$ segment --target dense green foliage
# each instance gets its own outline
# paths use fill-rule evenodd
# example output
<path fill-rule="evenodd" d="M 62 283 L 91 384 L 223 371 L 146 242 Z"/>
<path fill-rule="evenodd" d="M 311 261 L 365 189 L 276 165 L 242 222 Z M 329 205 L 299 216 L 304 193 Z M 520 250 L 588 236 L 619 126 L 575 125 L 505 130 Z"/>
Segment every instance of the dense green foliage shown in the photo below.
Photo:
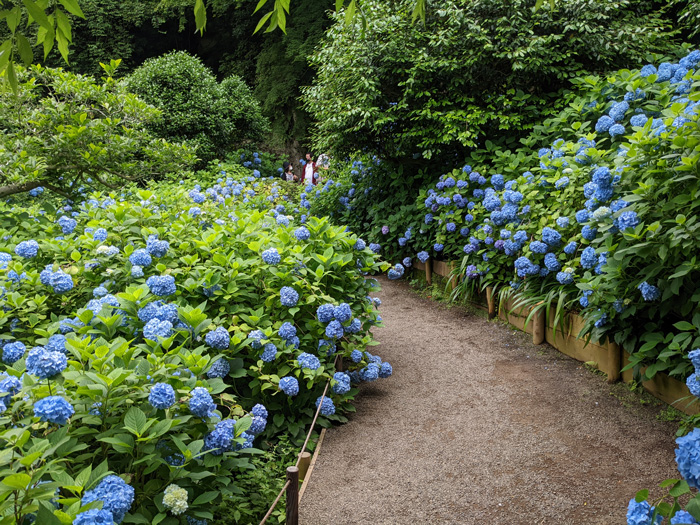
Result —
<path fill-rule="evenodd" d="M 246 499 L 246 490 L 266 491 L 264 483 L 255 489 L 256 477 L 243 473 L 256 465 L 248 458 L 254 438 L 268 449 L 282 433 L 295 442 L 303 438 L 325 384 L 333 375 L 336 356 L 343 355 L 352 370 L 367 367 L 372 356 L 364 351 L 374 344 L 368 330 L 380 320 L 368 295 L 376 284 L 360 273 L 381 270 L 376 256 L 369 249 L 357 249 L 357 237 L 329 224 L 327 219 L 309 218 L 301 236 L 294 201 L 281 182 L 251 177 L 248 169 L 223 164 L 197 176 L 197 181 L 211 187 L 191 189 L 192 181 L 161 183 L 150 189 L 108 194 L 95 193 L 69 213 L 41 202 L 17 210 L 4 204 L 0 226 L 3 294 L 0 315 L 3 379 L 0 403 L 0 440 L 2 444 L 0 516 L 23 523 L 35 514 L 39 523 L 53 525 L 87 510 L 79 499 L 111 471 L 137 491 L 124 523 L 180 523 L 180 514 L 162 495 L 170 483 L 186 490 L 187 515 L 211 520 L 218 505 L 240 504 L 240 515 L 233 517 L 245 523 L 262 508 L 259 500 Z M 324 411 L 320 424 L 343 420 L 358 389 L 350 387 L 329 391 L 336 413 Z M 331 334 L 316 313 L 319 305 L 347 303 L 348 320 Z M 62 420 L 37 408 L 48 396 L 62 396 L 72 408 Z M 195 388 L 205 389 L 215 400 L 205 416 L 194 406 Z M 165 410 L 152 396 L 157 384 L 171 386 L 175 394 Z M 298 379 L 298 393 L 290 396 L 277 386 L 283 377 Z M 280 303 L 285 285 L 299 294 L 295 306 Z M 247 414 L 257 402 L 266 405 L 266 422 Z M 318 357 L 318 367 L 306 367 L 296 359 L 304 352 Z M 261 254 L 273 248 L 280 254 L 275 262 Z M 21 342 L 25 349 L 13 357 L 10 347 Z M 280 330 L 284 323 L 297 334 L 296 339 Z M 39 366 L 31 355 L 49 352 Z M 50 501 L 59 487 L 58 510 Z M 6 378 L 17 378 L 16 386 L 8 390 Z M 358 362 L 349 360 L 351 352 L 362 352 Z"/>
<path fill-rule="evenodd" d="M 700 345 L 700 300 L 695 246 L 700 242 L 696 198 L 699 169 L 697 113 L 698 77 L 676 64 L 677 78 L 665 81 L 648 70 L 622 70 L 605 78 L 590 76 L 576 81 L 581 93 L 563 112 L 545 121 L 524 141 L 529 145 L 518 150 L 477 151 L 468 162 L 473 166 L 452 171 L 426 184 L 418 193 L 409 191 L 401 173 L 390 175 L 391 167 L 368 159 L 339 169 L 337 183 L 326 185 L 313 202 L 312 212 L 332 213 L 335 221 L 348 225 L 382 247 L 382 254 L 395 260 L 413 259 L 419 251 L 446 260 L 462 259 L 460 294 L 478 293 L 485 285 L 502 289 L 504 298 L 516 292 L 520 305 L 554 306 L 558 317 L 567 309 L 581 310 L 587 321 L 587 331 L 596 339 L 612 338 L 631 353 L 632 366 L 649 378 L 660 370 L 682 378 L 692 370 L 686 354 Z M 612 135 L 602 123 L 619 122 Z"/>
<path fill-rule="evenodd" d="M 436 159 L 457 164 L 465 158 L 467 151 L 492 141 L 511 146 L 537 123 L 563 106 L 563 91 L 574 76 L 609 70 L 643 61 L 652 52 L 666 53 L 676 47 L 671 21 L 661 3 L 642 1 L 593 2 L 582 0 L 558 1 L 554 10 L 547 4 L 537 11 L 533 10 L 534 0 L 453 0 L 428 12 L 425 26 L 412 24 L 409 9 L 399 10 L 384 2 L 366 1 L 367 29 L 336 22 L 311 60 L 318 73 L 311 88 L 304 90 L 305 105 L 315 119 L 314 140 L 318 148 L 343 154 L 357 151 L 372 152 L 386 159 Z"/>
<path fill-rule="evenodd" d="M 27 191 L 40 186 L 68 195 L 90 187 L 119 188 L 127 181 L 143 181 L 191 166 L 194 161 L 193 153 L 189 148 L 157 138 L 147 128 L 161 117 L 160 111 L 132 94 L 110 76 L 98 84 L 93 78 L 34 65 L 29 69 L 18 69 L 19 86 L 17 96 L 6 90 L 0 93 L 0 196 Z M 112 73 L 117 63 L 106 68 Z"/>
<path fill-rule="evenodd" d="M 219 83 L 209 69 L 197 58 L 185 52 L 176 52 L 148 60 L 124 80 L 126 88 L 142 97 L 146 101 L 162 110 L 162 118 L 150 125 L 153 130 L 160 137 L 175 141 L 181 141 L 195 148 L 199 158 L 204 164 L 216 158 L 221 158 L 237 144 L 245 140 L 261 140 L 270 127 L 261 113 L 259 105 L 245 83 L 238 77 L 231 75 Z"/>

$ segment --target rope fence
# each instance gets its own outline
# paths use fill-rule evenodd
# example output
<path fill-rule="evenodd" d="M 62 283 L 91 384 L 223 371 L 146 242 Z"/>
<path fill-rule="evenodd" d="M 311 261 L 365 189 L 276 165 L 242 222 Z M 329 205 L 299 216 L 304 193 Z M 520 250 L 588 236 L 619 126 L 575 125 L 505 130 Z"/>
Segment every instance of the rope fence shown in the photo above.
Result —
<path fill-rule="evenodd" d="M 332 378 L 329 378 L 326 384 L 310 427 L 294 466 L 287 467 L 286 472 L 286 482 L 278 494 L 276 498 L 259 524 L 264 525 L 268 519 L 269 519 L 284 493 L 286 492 L 286 525 L 298 525 L 299 513 L 299 489 L 300 465 L 303 470 L 302 478 L 306 476 L 308 465 L 302 464 L 302 460 L 308 462 L 310 459 L 310 454 L 305 451 L 314 429 L 330 384 Z M 334 363 L 335 370 L 340 370 L 339 361 L 342 365 L 341 356 L 337 356 Z"/>

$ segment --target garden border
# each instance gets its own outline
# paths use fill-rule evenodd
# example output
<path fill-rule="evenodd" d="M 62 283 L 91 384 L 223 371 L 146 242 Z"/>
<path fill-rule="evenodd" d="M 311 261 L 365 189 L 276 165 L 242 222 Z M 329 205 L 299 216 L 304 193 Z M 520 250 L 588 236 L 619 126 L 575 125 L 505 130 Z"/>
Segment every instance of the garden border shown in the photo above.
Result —
<path fill-rule="evenodd" d="M 633 370 L 621 370 L 629 363 L 628 354 L 624 349 L 612 341 L 598 342 L 582 339 L 578 337 L 584 322 L 582 317 L 574 313 L 567 313 L 561 326 L 554 327 L 554 312 L 550 309 L 550 315 L 546 316 L 544 310 L 539 310 L 526 325 L 527 318 L 532 311 L 532 307 L 512 308 L 516 298 L 511 298 L 504 304 L 499 304 L 497 310 L 498 318 L 510 324 L 515 328 L 533 336 L 533 345 L 547 343 L 560 352 L 578 361 L 593 365 L 607 376 L 609 382 L 623 381 L 628 382 L 633 380 Z M 685 384 L 662 372 L 657 372 L 653 378 L 642 383 L 643 388 L 658 399 L 689 415 L 700 414 L 700 403 L 690 392 Z M 452 272 L 460 266 L 457 261 L 433 261 L 429 260 L 425 263 L 415 262 L 414 269 L 425 272 L 427 284 L 432 284 L 432 272 L 451 280 L 453 290 L 457 281 Z M 487 288 L 485 296 L 487 307 L 473 301 L 469 301 L 473 306 L 489 311 L 489 319 L 496 316 L 496 302 L 491 289 Z"/>

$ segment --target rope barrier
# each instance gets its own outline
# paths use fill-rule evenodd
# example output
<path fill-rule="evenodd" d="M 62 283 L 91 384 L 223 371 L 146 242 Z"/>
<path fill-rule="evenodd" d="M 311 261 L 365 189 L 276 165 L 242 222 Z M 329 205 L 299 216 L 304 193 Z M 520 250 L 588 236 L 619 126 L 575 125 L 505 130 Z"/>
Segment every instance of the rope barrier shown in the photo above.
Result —
<path fill-rule="evenodd" d="M 287 481 L 281 490 L 266 514 L 261 521 L 259 525 L 263 525 L 271 515 L 274 509 L 284 493 L 288 487 L 291 481 Z"/>
<path fill-rule="evenodd" d="M 298 494 L 298 468 L 309 441 L 312 434 L 319 415 L 331 381 L 330 377 L 325 386 L 322 396 L 320 397 L 318 406 L 305 440 L 299 453 L 294 467 L 287 468 L 287 481 L 272 504 L 268 511 L 261 521 L 259 525 L 264 525 L 271 515 L 285 491 L 289 488 L 292 494 Z M 298 495 L 296 496 L 297 500 L 293 505 L 290 505 L 290 498 L 288 494 L 287 511 L 287 523 L 290 525 L 296 525 L 298 517 Z M 341 356 L 337 355 L 334 364 L 334 368 L 338 369 L 338 360 Z M 297 487 L 291 487 L 292 479 L 296 479 Z M 296 477 L 290 477 L 290 470 L 296 471 Z M 294 509 L 292 514 L 295 514 L 290 521 L 290 506 Z"/>

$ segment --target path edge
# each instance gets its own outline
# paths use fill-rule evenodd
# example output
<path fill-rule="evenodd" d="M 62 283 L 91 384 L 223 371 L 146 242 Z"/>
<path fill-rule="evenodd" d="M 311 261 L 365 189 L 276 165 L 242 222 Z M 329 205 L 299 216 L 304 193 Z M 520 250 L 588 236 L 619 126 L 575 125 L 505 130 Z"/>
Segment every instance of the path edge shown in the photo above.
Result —
<path fill-rule="evenodd" d="M 306 474 L 303 481 L 299 494 L 299 501 L 300 503 L 305 491 L 307 486 L 311 478 L 312 473 L 324 439 L 326 431 L 326 428 L 322 428 L 313 456 Z"/>

